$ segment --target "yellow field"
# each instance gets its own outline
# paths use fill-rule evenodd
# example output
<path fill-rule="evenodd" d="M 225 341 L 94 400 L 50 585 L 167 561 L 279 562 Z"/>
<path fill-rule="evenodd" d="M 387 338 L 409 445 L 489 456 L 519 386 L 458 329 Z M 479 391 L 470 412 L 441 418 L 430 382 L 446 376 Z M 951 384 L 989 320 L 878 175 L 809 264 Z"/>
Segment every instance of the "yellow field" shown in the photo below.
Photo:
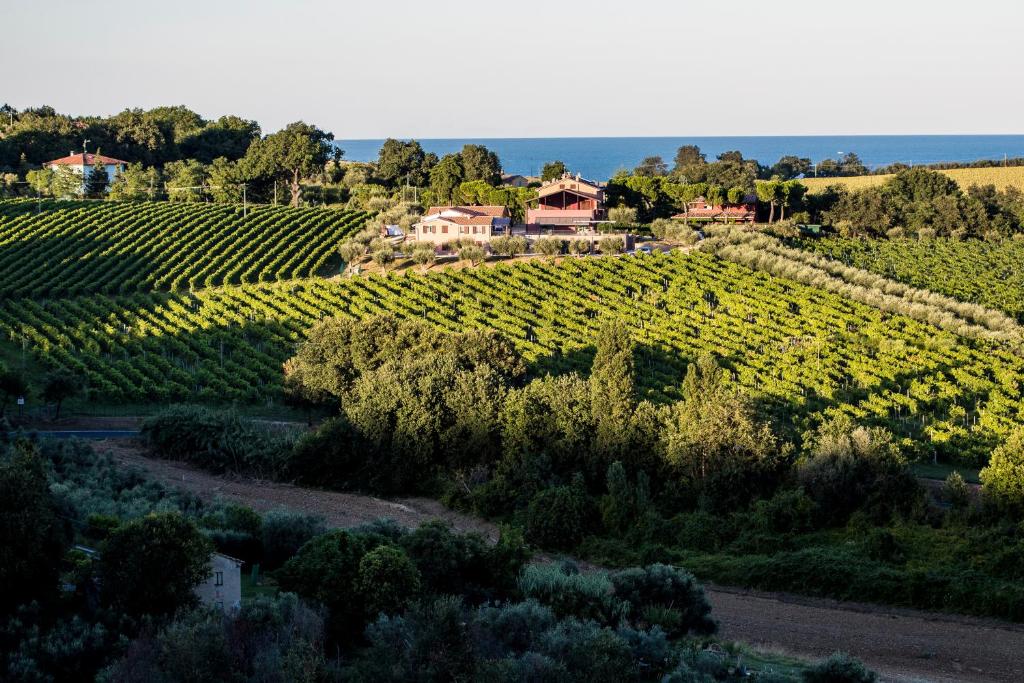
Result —
<path fill-rule="evenodd" d="M 992 184 L 1001 190 L 1009 186 L 1013 186 L 1024 191 L 1024 167 L 993 167 L 989 168 L 974 168 L 945 170 L 939 171 L 953 179 L 965 190 L 972 185 L 983 185 Z M 870 175 L 834 178 L 806 178 L 801 181 L 808 187 L 810 193 L 819 192 L 829 185 L 843 185 L 852 190 L 875 186 L 884 183 L 892 175 Z"/>

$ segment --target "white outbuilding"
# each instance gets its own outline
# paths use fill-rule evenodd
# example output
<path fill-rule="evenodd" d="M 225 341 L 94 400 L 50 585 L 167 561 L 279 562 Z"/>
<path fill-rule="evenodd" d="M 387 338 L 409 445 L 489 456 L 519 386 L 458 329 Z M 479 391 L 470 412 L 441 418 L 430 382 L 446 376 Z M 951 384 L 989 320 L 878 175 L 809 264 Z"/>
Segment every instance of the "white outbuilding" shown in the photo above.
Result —
<path fill-rule="evenodd" d="M 101 163 L 107 174 L 108 182 L 107 186 L 109 191 L 110 184 L 112 184 L 117 173 L 123 172 L 128 162 L 106 156 L 83 152 L 83 153 L 72 153 L 65 157 L 46 162 L 43 166 L 54 171 L 64 168 L 81 175 L 83 179 L 83 192 L 88 175 L 97 163 Z"/>

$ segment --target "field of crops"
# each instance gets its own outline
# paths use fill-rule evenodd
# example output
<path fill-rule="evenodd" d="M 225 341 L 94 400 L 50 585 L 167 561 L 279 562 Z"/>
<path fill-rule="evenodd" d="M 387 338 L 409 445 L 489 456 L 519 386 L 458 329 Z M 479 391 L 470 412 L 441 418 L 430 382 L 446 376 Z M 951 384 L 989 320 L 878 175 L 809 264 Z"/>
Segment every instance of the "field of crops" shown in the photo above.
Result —
<path fill-rule="evenodd" d="M 972 185 L 995 185 L 997 189 L 1003 190 L 1010 185 L 1024 191 L 1024 167 L 991 167 L 985 168 L 952 169 L 939 171 L 957 182 L 964 191 Z M 853 190 L 880 185 L 893 176 L 891 175 L 868 175 L 862 176 L 827 178 L 807 178 L 802 180 L 811 193 L 819 192 L 831 185 L 841 185 Z"/>
<path fill-rule="evenodd" d="M 806 249 L 908 284 L 948 295 L 964 301 L 980 304 L 1001 310 L 1024 322 L 1024 242 L 1013 240 L 999 242 L 967 241 L 940 239 L 921 241 L 914 239 L 884 240 L 869 240 L 831 238 L 805 240 L 799 245 Z"/>
<path fill-rule="evenodd" d="M 338 241 L 361 228 L 367 217 L 366 213 L 319 209 L 293 209 L 282 207 L 253 207 L 243 217 L 242 208 L 215 204 L 131 203 L 92 201 L 60 201 L 0 200 L 0 296 L 19 297 L 63 296 L 95 292 L 110 293 L 162 290 L 180 291 L 225 284 L 281 280 L 314 275 L 336 262 Z"/>
<path fill-rule="evenodd" d="M 602 316 L 612 315 L 631 327 L 640 346 L 638 367 L 646 396 L 658 400 L 675 395 L 687 362 L 702 349 L 713 349 L 731 368 L 735 376 L 785 428 L 799 429 L 828 413 L 847 413 L 869 422 L 883 423 L 923 446 L 952 456 L 980 456 L 1013 422 L 1024 419 L 1019 386 L 1024 385 L 1024 360 L 984 342 L 967 342 L 935 328 L 810 287 L 756 272 L 703 253 L 628 258 L 568 259 L 558 266 L 537 261 L 470 270 L 329 281 L 315 279 L 210 289 L 192 293 L 137 293 L 125 296 L 100 295 L 44 300 L 9 300 L 0 305 L 0 330 L 7 341 L 25 345 L 50 363 L 70 368 L 87 378 L 96 400 L 105 402 L 186 399 L 250 402 L 274 400 L 280 395 L 281 365 L 316 320 L 335 315 L 363 317 L 385 312 L 422 319 L 449 330 L 488 326 L 508 336 L 525 353 L 535 372 L 587 371 L 594 333 Z"/>

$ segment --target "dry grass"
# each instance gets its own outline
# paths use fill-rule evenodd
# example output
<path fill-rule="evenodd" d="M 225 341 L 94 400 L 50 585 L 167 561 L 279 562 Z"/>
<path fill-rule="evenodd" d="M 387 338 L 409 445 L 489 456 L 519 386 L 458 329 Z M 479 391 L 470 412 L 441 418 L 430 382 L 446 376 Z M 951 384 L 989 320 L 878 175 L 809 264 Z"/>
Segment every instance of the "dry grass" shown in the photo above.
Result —
<path fill-rule="evenodd" d="M 939 171 L 953 179 L 965 190 L 972 185 L 981 185 L 994 184 L 1000 191 L 1011 185 L 1024 191 L 1024 167 L 991 167 L 989 168 L 973 168 L 944 170 Z M 802 180 L 811 193 L 820 192 L 829 185 L 843 185 L 852 190 L 880 185 L 893 176 L 889 175 L 868 175 L 836 178 L 807 178 Z"/>

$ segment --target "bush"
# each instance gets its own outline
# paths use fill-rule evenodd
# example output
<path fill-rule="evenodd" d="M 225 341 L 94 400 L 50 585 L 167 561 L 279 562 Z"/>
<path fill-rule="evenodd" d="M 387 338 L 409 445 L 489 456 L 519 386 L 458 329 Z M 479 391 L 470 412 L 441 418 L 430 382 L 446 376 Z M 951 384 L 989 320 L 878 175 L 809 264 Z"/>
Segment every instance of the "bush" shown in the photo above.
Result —
<path fill-rule="evenodd" d="M 873 683 L 877 680 L 877 676 L 874 672 L 867 669 L 860 661 L 843 653 L 836 653 L 803 672 L 803 680 L 807 683 Z"/>
<path fill-rule="evenodd" d="M 591 522 L 594 518 L 594 506 L 581 485 L 555 487 L 540 491 L 529 503 L 526 518 L 526 537 L 529 542 L 542 548 L 560 550 L 569 550 L 575 547 L 591 529 Z"/>
<path fill-rule="evenodd" d="M 598 248 L 601 253 L 607 255 L 613 255 L 622 253 L 625 248 L 624 240 L 620 237 L 605 237 L 598 241 Z"/>
<path fill-rule="evenodd" d="M 145 420 L 141 428 L 141 434 L 156 455 L 163 458 L 186 461 L 216 473 L 230 472 L 274 479 L 284 476 L 295 437 L 292 432 L 257 425 L 244 419 L 233 410 L 220 410 L 188 405 L 176 405 L 168 408 Z"/>
<path fill-rule="evenodd" d="M 572 617 L 594 620 L 599 623 L 615 625 L 629 614 L 630 606 L 614 595 L 614 587 L 606 572 L 567 572 L 564 568 L 549 564 L 528 566 L 523 572 L 519 582 L 519 589 L 525 598 L 534 600 L 552 609 L 559 618 Z"/>
<path fill-rule="evenodd" d="M 416 567 L 403 550 L 392 546 L 380 546 L 368 552 L 360 561 L 356 587 L 364 604 L 366 614 L 370 616 L 401 613 L 420 590 L 420 575 Z"/>
<path fill-rule="evenodd" d="M 564 242 L 560 239 L 549 237 L 541 237 L 534 244 L 534 252 L 540 254 L 550 257 L 554 257 L 562 253 L 564 248 Z"/>
<path fill-rule="evenodd" d="M 629 607 L 628 615 L 633 623 L 645 623 L 660 626 L 671 637 L 677 637 L 691 632 L 705 635 L 713 633 L 718 627 L 710 617 L 711 607 L 707 600 L 703 589 L 687 571 L 664 564 L 655 564 L 641 568 L 632 568 L 613 573 L 611 579 L 616 597 L 624 601 Z"/>
<path fill-rule="evenodd" d="M 994 450 L 988 465 L 980 473 L 983 491 L 987 499 L 991 501 L 998 507 L 1019 515 L 1024 508 L 1024 428 L 1017 428 L 1006 441 Z"/>
<path fill-rule="evenodd" d="M 321 517 L 284 510 L 274 510 L 264 514 L 261 531 L 262 554 L 262 565 L 265 570 L 276 570 L 297 553 L 304 544 L 325 532 L 326 528 Z"/>

